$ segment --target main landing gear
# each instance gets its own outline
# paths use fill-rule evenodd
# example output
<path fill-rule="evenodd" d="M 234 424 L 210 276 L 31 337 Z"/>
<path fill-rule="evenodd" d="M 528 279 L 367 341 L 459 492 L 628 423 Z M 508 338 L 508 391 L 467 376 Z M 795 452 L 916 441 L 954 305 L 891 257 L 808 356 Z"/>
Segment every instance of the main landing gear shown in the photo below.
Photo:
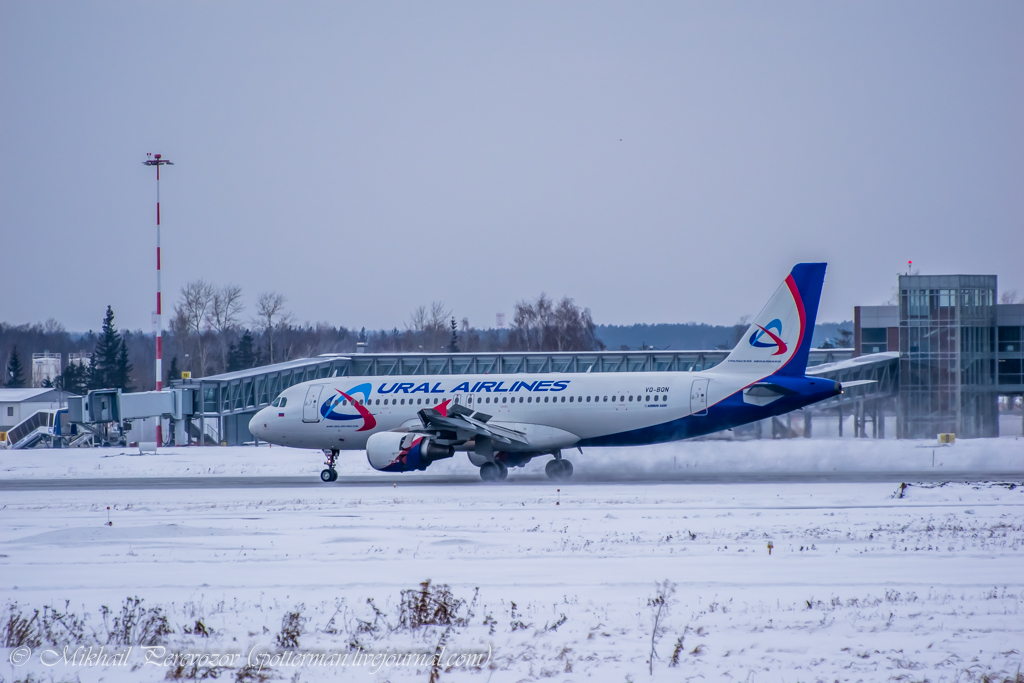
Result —
<path fill-rule="evenodd" d="M 323 482 L 332 482 L 337 480 L 338 474 L 335 468 L 335 463 L 340 451 L 336 449 L 333 449 L 329 451 L 325 450 L 325 454 L 327 457 L 327 468 L 321 471 L 320 477 Z"/>
<path fill-rule="evenodd" d="M 558 481 L 564 481 L 569 479 L 573 473 L 573 466 L 571 462 L 563 458 L 560 451 L 553 453 L 555 459 L 547 463 L 545 467 L 545 472 L 550 479 Z"/>
<path fill-rule="evenodd" d="M 508 467 L 503 463 L 498 461 L 484 463 L 480 468 L 480 475 L 483 481 L 497 481 L 506 479 L 508 475 Z"/>

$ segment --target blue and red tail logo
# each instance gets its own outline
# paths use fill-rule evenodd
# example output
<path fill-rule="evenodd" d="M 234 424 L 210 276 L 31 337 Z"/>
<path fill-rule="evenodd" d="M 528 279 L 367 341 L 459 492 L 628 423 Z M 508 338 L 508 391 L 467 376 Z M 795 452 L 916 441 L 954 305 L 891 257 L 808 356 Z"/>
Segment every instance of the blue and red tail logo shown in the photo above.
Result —
<path fill-rule="evenodd" d="M 753 332 L 749 339 L 750 345 L 757 348 L 778 348 L 772 355 L 775 356 L 784 354 L 788 349 L 786 343 L 781 339 L 782 329 L 782 325 L 780 320 L 776 318 L 763 327 L 757 324 L 758 329 Z M 769 342 L 760 341 L 766 336 L 769 338 Z"/>
<path fill-rule="evenodd" d="M 367 400 L 372 390 L 372 386 L 368 382 L 352 388 L 347 392 L 336 390 L 337 394 L 328 398 L 321 406 L 320 413 L 325 419 L 343 421 L 362 419 L 364 424 L 357 431 L 367 431 L 376 427 L 376 419 L 354 395 L 361 394 L 363 401 Z M 340 412 L 338 411 L 355 410 L 355 414 L 348 412 Z"/>

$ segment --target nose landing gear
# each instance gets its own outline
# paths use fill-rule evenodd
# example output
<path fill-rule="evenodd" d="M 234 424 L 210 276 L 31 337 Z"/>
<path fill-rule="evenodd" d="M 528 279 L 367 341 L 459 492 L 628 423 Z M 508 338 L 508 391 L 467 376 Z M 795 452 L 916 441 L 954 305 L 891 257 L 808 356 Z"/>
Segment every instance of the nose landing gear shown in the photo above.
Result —
<path fill-rule="evenodd" d="M 327 457 L 327 468 L 321 471 L 320 477 L 323 482 L 332 482 L 337 480 L 338 474 L 335 468 L 335 463 L 340 451 L 336 449 L 333 449 L 329 451 L 325 450 L 325 454 Z"/>

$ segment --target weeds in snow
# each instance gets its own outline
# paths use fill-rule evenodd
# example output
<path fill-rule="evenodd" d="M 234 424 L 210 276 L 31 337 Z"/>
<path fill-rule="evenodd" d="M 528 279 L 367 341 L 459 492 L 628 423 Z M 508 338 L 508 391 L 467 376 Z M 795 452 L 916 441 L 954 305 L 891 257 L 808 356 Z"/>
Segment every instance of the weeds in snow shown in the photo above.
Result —
<path fill-rule="evenodd" d="M 38 647 L 42 641 L 40 632 L 39 611 L 35 609 L 30 616 L 23 615 L 19 608 L 17 603 L 8 604 L 7 615 L 2 632 L 4 647 L 11 648 L 26 646 L 32 648 Z"/>
<path fill-rule="evenodd" d="M 305 605 L 299 605 L 295 611 L 288 612 L 282 617 L 281 628 L 275 639 L 277 646 L 284 649 L 294 649 L 299 647 L 299 638 L 301 635 L 307 619 L 302 615 Z"/>
<path fill-rule="evenodd" d="M 106 604 L 100 608 L 106 633 L 106 643 L 112 645 L 136 645 L 149 646 L 162 644 L 168 635 L 173 633 L 167 618 L 160 607 L 145 608 L 142 604 L 144 600 L 136 597 L 126 599 L 119 614 L 114 615 L 111 623 L 109 619 L 113 612 Z"/>
<path fill-rule="evenodd" d="M 472 609 L 478 597 L 479 589 L 475 591 L 472 601 L 467 604 L 466 600 L 455 598 L 448 584 L 432 585 L 430 578 L 420 583 L 419 589 L 402 590 L 398 622 L 400 628 L 417 629 L 426 625 L 453 626 L 466 626 L 473 615 Z"/>
<path fill-rule="evenodd" d="M 665 628 L 663 622 L 670 612 L 670 602 L 675 591 L 675 585 L 667 579 L 657 585 L 655 597 L 648 599 L 647 605 L 652 611 L 652 629 L 650 645 L 650 653 L 648 661 L 650 674 L 653 675 L 653 665 L 657 656 L 656 649 L 657 643 L 664 634 Z"/>

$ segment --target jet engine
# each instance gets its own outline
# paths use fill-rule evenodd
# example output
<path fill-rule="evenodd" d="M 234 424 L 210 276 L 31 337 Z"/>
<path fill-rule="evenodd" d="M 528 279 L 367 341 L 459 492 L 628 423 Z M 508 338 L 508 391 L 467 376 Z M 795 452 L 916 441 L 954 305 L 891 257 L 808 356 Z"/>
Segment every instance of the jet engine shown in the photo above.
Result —
<path fill-rule="evenodd" d="M 366 450 L 369 463 L 375 470 L 393 472 L 421 471 L 426 469 L 432 462 L 454 456 L 454 447 L 438 445 L 428 437 L 422 435 L 398 432 L 380 432 L 371 435 L 367 441 Z"/>

